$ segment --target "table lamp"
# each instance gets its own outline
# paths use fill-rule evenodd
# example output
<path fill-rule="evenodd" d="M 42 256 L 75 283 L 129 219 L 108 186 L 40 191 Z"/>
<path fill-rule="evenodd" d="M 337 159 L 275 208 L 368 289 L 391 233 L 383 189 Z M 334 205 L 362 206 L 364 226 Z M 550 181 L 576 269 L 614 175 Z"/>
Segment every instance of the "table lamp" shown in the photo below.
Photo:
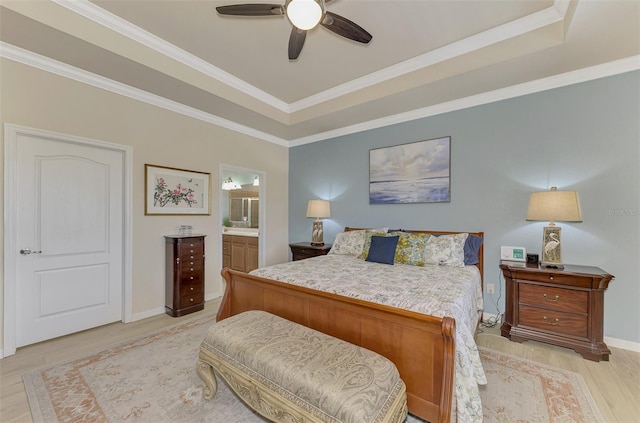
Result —
<path fill-rule="evenodd" d="M 561 257 L 561 239 L 560 234 L 561 228 L 555 226 L 554 221 L 577 222 L 582 222 L 582 218 L 578 193 L 575 191 L 558 191 L 556 187 L 552 187 L 550 191 L 536 192 L 531 194 L 527 213 L 526 220 L 537 221 L 550 221 L 549 225 L 543 228 L 543 240 L 541 256 L 541 266 L 543 267 L 564 269 Z"/>
<path fill-rule="evenodd" d="M 312 233 L 312 240 L 311 245 L 318 246 L 324 245 L 323 238 L 323 223 L 321 219 L 330 217 L 330 205 L 329 201 L 317 199 L 318 200 L 309 200 L 306 217 L 314 217 L 317 219 L 313 222 Z"/>

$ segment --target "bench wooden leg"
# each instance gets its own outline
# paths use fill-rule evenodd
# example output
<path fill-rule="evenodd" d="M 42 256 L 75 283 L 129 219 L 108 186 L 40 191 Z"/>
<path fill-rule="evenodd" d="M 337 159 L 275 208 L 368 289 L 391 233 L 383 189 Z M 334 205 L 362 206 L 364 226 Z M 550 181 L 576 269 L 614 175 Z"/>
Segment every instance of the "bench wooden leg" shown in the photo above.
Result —
<path fill-rule="evenodd" d="M 203 397 L 205 400 L 209 400 L 213 398 L 217 391 L 217 382 L 213 368 L 210 364 L 200 359 L 196 367 L 197 369 L 197 373 L 202 380 L 203 380 L 205 384 L 205 388 L 203 390 Z"/>

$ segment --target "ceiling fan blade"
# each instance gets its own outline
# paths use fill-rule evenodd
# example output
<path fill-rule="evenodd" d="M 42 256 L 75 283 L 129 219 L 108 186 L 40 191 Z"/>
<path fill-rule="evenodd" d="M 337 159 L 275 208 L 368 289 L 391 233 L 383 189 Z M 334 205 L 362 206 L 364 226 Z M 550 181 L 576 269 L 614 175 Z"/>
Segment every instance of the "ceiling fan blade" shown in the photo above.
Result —
<path fill-rule="evenodd" d="M 305 40 L 307 31 L 303 30 L 293 27 L 290 36 L 288 50 L 289 60 L 293 60 L 297 59 L 304 45 Z"/>
<path fill-rule="evenodd" d="M 234 5 L 220 6 L 216 8 L 217 12 L 222 15 L 245 16 L 259 16 L 284 15 L 284 7 L 280 4 L 236 4 Z"/>
<path fill-rule="evenodd" d="M 367 44 L 372 39 L 372 35 L 358 25 L 348 19 L 334 13 L 326 11 L 323 19 L 321 25 L 339 35 L 355 41 Z"/>

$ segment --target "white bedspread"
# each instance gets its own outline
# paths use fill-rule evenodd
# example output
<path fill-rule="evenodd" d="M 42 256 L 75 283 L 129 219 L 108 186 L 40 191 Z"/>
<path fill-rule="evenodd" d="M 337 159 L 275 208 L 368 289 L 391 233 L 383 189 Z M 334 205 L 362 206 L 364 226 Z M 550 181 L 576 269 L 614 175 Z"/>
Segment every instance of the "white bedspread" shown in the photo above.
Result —
<path fill-rule="evenodd" d="M 479 269 L 475 266 L 456 267 L 436 266 L 420 267 L 400 264 L 390 265 L 368 262 L 349 255 L 327 255 L 285 263 L 254 270 L 250 274 L 340 295 L 439 317 L 452 316 L 456 321 L 455 339 L 456 343 L 455 396 L 458 422 L 481 422 L 483 414 L 478 385 L 487 383 L 473 335 L 483 306 L 483 300 Z"/>

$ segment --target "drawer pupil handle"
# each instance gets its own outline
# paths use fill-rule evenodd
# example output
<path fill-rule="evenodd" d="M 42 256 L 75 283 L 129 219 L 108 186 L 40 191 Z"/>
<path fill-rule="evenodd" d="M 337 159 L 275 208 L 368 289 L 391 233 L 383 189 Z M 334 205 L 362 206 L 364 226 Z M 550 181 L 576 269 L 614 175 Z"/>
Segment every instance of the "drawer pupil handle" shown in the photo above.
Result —
<path fill-rule="evenodd" d="M 195 300 L 192 298 L 190 298 L 190 302 L 193 302 Z"/>
<path fill-rule="evenodd" d="M 543 316 L 544 321 L 548 324 L 553 326 L 558 325 L 559 321 L 558 317 L 557 319 L 556 317 L 554 321 L 548 321 L 550 320 L 546 317 L 548 316 Z"/>
<path fill-rule="evenodd" d="M 555 295 L 555 297 L 553 299 L 549 298 L 547 294 L 543 294 L 544 298 L 549 302 L 557 302 L 559 299 L 559 295 Z"/>
<path fill-rule="evenodd" d="M 192 276 L 189 278 L 192 280 L 195 278 Z"/>
<path fill-rule="evenodd" d="M 195 269 L 191 268 L 190 267 L 190 271 L 193 271 Z"/>
<path fill-rule="evenodd" d="M 189 289 L 192 291 L 194 291 L 194 288 L 192 287 Z"/>
<path fill-rule="evenodd" d="M 550 280 L 554 280 L 554 277 L 552 276 L 549 277 Z"/>

